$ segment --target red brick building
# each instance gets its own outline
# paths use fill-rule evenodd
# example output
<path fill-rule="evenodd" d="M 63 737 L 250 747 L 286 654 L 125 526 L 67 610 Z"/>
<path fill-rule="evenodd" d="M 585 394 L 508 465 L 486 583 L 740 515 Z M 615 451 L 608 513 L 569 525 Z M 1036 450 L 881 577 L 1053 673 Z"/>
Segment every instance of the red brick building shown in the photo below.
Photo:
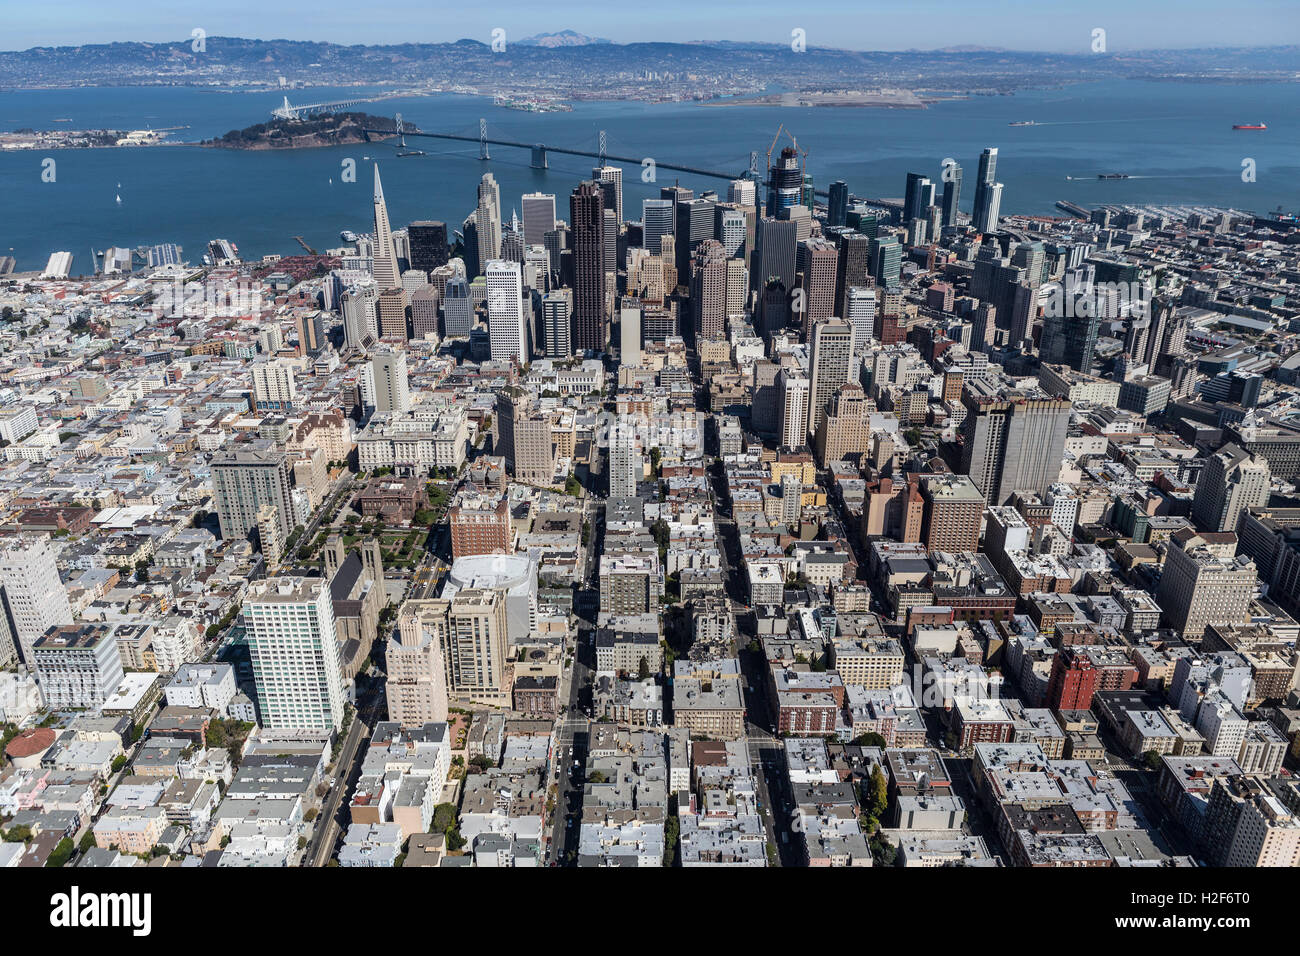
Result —
<path fill-rule="evenodd" d="M 470 555 L 511 553 L 513 542 L 508 505 L 504 497 L 493 499 L 477 497 L 462 499 L 450 508 L 448 516 L 451 529 L 453 557 L 458 558 Z"/>

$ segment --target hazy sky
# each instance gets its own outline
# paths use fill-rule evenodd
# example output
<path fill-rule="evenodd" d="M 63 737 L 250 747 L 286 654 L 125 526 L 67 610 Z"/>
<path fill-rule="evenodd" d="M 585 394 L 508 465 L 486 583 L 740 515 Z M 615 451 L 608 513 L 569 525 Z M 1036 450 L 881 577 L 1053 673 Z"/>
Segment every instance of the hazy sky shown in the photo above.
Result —
<path fill-rule="evenodd" d="M 493 0 L 474 4 L 441 0 L 226 0 L 216 3 L 187 0 L 130 0 L 126 4 L 95 0 L 11 3 L 0 17 L 0 50 L 127 41 L 187 41 L 196 26 L 216 35 L 372 44 L 451 41 L 465 36 L 490 42 L 492 28 L 505 27 L 508 39 L 567 29 L 620 42 L 639 41 L 755 40 L 788 43 L 792 28 L 805 29 L 808 45 L 867 50 L 929 49 L 967 44 L 1029 50 L 1088 52 L 1094 27 L 1105 28 L 1110 51 L 1177 47 L 1300 44 L 1300 4 L 1295 0 L 886 0 L 607 0 L 581 3 L 570 0 Z"/>

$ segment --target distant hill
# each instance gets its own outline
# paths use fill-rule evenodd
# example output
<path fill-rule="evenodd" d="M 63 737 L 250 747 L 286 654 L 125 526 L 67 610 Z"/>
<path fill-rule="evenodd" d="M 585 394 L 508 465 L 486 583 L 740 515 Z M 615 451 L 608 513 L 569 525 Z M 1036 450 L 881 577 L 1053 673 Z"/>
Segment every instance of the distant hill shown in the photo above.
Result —
<path fill-rule="evenodd" d="M 520 45 L 544 47 L 549 48 L 583 46 L 612 43 L 610 39 L 592 37 L 580 34 L 575 31 L 566 29 L 558 32 L 537 34 L 518 41 Z"/>

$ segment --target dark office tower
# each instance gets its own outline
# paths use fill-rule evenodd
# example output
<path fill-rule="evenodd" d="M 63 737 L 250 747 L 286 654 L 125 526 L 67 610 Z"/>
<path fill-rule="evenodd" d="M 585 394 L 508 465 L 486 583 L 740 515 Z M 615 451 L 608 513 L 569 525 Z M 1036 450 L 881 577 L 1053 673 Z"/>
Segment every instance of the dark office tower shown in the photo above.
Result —
<path fill-rule="evenodd" d="M 550 259 L 550 268 L 552 273 L 558 274 L 561 269 L 561 252 L 567 248 L 568 232 L 566 228 L 558 227 L 545 233 L 543 244 Z"/>
<path fill-rule="evenodd" d="M 944 168 L 944 187 L 942 197 L 942 226 L 953 226 L 957 224 L 958 208 L 962 182 L 962 167 L 954 163 Z"/>
<path fill-rule="evenodd" d="M 668 200 L 672 202 L 671 217 L 672 226 L 669 231 L 670 234 L 675 228 L 678 204 L 694 198 L 694 191 L 675 185 L 661 188 L 660 193 L 660 199 Z"/>
<path fill-rule="evenodd" d="M 597 182 L 583 181 L 570 196 L 570 224 L 574 262 L 572 329 L 571 346 L 578 351 L 604 351 L 607 336 L 605 222 L 602 189 Z"/>
<path fill-rule="evenodd" d="M 673 235 L 675 202 L 670 199 L 645 199 L 642 203 L 642 235 L 643 247 L 655 256 L 661 253 L 663 235 Z"/>
<path fill-rule="evenodd" d="M 773 163 L 769 171 L 769 190 L 766 213 L 770 216 L 776 216 L 779 210 L 800 204 L 803 191 L 803 173 L 800 167 L 798 153 L 793 147 L 787 146 L 782 150 L 777 162 Z"/>
<path fill-rule="evenodd" d="M 928 193 L 932 200 L 933 188 L 928 177 L 915 173 L 909 173 L 907 176 L 902 214 L 902 222 L 905 226 L 914 219 L 922 217 L 924 210 L 929 203 L 925 200 Z"/>
<path fill-rule="evenodd" d="M 410 248 L 410 260 L 411 268 L 429 273 L 438 266 L 446 265 L 449 260 L 446 223 L 439 221 L 422 221 L 411 223 L 407 229 Z"/>
<path fill-rule="evenodd" d="M 803 294 L 795 300 L 803 307 L 799 317 L 804 341 L 809 341 L 814 326 L 832 317 L 835 310 L 835 295 L 838 254 L 833 245 L 825 239 L 815 238 L 800 244 L 800 288 Z"/>
<path fill-rule="evenodd" d="M 994 202 L 995 197 L 993 188 L 996 183 L 996 171 L 998 152 L 996 147 L 989 147 L 982 152 L 979 162 L 972 221 L 976 228 L 982 228 L 979 224 L 987 221 L 990 204 Z"/>
<path fill-rule="evenodd" d="M 607 274 L 617 272 L 619 262 L 622 261 L 619 255 L 619 223 L 614 209 L 607 205 L 603 209 L 605 258 L 605 266 Z M 610 198 L 607 191 L 603 201 L 607 202 Z"/>
<path fill-rule="evenodd" d="M 678 273 L 678 282 L 684 284 L 690 275 L 692 259 L 696 246 L 704 240 L 714 238 L 714 225 L 715 215 L 713 202 L 703 199 L 689 199 L 678 202 L 676 210 L 677 219 L 675 233 L 675 263 Z"/>
<path fill-rule="evenodd" d="M 846 225 L 848 206 L 848 188 L 845 182 L 840 179 L 830 184 L 829 189 L 828 214 L 828 225 L 833 227 Z"/>
<path fill-rule="evenodd" d="M 461 233 L 463 245 L 463 251 L 462 258 L 465 268 L 467 280 L 471 281 L 479 275 L 478 262 L 478 233 L 476 219 L 476 213 L 472 213 L 463 221 Z"/>
<path fill-rule="evenodd" d="M 798 224 L 791 220 L 780 220 L 773 218 L 763 218 L 758 223 L 756 261 L 753 271 L 755 288 L 763 290 L 772 278 L 778 280 L 786 291 L 793 288 L 795 279 Z"/>
<path fill-rule="evenodd" d="M 760 300 L 760 308 L 762 333 L 770 337 L 784 329 L 788 323 L 789 313 L 788 293 L 784 285 L 779 279 L 770 279 L 763 288 Z"/>
<path fill-rule="evenodd" d="M 848 290 L 854 287 L 866 287 L 872 285 L 869 270 L 869 239 L 860 233 L 848 230 L 838 230 L 831 236 L 838 246 L 838 261 L 836 275 L 835 310 L 834 314 L 847 320 L 849 315 L 848 300 Z"/>
<path fill-rule="evenodd" d="M 1040 349 L 1040 359 L 1045 364 L 1064 364 L 1084 373 L 1090 373 L 1101 320 L 1097 315 L 1048 315 L 1044 321 Z"/>
<path fill-rule="evenodd" d="M 727 311 L 727 257 L 723 245 L 715 239 L 707 239 L 700 243 L 692 260 L 690 279 L 690 296 L 696 339 L 720 339 L 725 336 Z"/>
<path fill-rule="evenodd" d="M 883 239 L 872 239 L 869 246 L 871 263 L 876 284 L 882 287 L 893 287 L 901 285 L 902 246 L 894 235 Z"/>

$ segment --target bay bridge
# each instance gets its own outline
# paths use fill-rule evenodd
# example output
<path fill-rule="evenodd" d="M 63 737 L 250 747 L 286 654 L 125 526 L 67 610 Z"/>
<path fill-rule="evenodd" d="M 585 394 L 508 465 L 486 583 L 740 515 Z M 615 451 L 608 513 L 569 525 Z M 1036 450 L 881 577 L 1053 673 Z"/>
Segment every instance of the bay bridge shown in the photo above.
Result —
<path fill-rule="evenodd" d="M 371 99 L 363 98 L 299 105 L 292 105 L 286 95 L 283 100 L 283 105 L 272 110 L 272 117 L 279 119 L 300 119 L 308 116 L 342 111 L 352 107 L 375 101 Z"/>
<path fill-rule="evenodd" d="M 479 144 L 479 160 L 490 160 L 490 146 L 496 146 L 529 150 L 531 154 L 530 168 L 544 170 L 548 168 L 548 153 L 587 157 L 599 160 L 601 166 L 610 161 L 646 167 L 652 162 L 655 169 L 665 169 L 704 177 L 725 180 L 748 179 L 767 187 L 766 170 L 759 170 L 759 151 L 750 151 L 747 169 L 718 170 L 662 161 L 656 157 L 635 157 L 615 154 L 608 151 L 606 130 L 599 130 L 597 149 L 588 149 L 565 147 L 544 143 L 489 137 L 486 119 L 479 119 L 478 136 L 463 132 L 436 133 L 403 129 L 400 113 L 396 120 L 396 131 L 399 136 L 399 147 L 405 147 L 405 138 L 414 136 Z M 850 195 L 850 200 L 875 205 L 889 205 L 881 201 Z M 366 134 L 391 136 L 395 130 L 365 129 Z M 814 190 L 815 197 L 825 199 L 829 197 L 828 190 Z"/>

